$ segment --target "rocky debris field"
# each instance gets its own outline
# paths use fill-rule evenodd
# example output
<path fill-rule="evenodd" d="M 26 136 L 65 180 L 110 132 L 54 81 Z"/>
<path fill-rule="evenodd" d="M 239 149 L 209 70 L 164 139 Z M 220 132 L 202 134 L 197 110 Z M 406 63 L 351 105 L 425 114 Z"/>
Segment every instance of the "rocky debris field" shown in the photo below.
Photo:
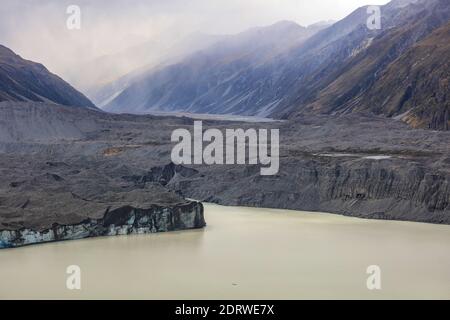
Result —
<path fill-rule="evenodd" d="M 203 122 L 204 129 L 211 128 L 280 128 L 280 172 L 274 176 L 260 176 L 260 165 L 199 165 L 185 166 L 172 164 L 170 155 L 173 145 L 170 140 L 172 131 L 179 128 L 192 129 L 194 120 L 186 117 L 166 117 L 121 115 L 35 103 L 0 103 L 0 230 L 3 234 L 3 246 L 27 244 L 37 238 L 50 241 L 89 236 L 175 230 L 205 226 L 201 204 L 186 199 L 232 205 L 264 207 L 329 212 L 367 218 L 415 221 L 450 224 L 450 132 L 412 129 L 402 122 L 360 114 L 356 114 L 334 118 L 328 116 L 306 118 L 285 122 L 249 123 L 209 120 Z M 124 215 L 116 222 L 105 222 L 113 211 Z M 144 226 L 138 222 L 155 216 L 149 225 Z M 83 232 L 74 227 L 81 224 Z"/>

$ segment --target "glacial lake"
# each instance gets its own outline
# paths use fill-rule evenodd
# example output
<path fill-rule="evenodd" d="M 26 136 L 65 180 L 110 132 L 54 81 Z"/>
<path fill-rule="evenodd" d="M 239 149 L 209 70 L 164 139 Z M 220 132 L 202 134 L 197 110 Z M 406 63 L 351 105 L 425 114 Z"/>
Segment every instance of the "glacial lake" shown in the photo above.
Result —
<path fill-rule="evenodd" d="M 358 219 L 328 214 L 281 210 L 228 207 L 206 204 L 205 214 L 208 225 L 205 229 L 170 233 L 89 239 L 39 245 L 14 249 L 0 250 L 0 299 L 76 299 L 80 298 L 133 299 L 311 299 L 315 298 L 362 299 L 409 299 L 426 298 L 450 299 L 450 226 L 429 224 Z M 81 269 L 81 290 L 70 291 L 66 287 L 66 267 L 77 264 Z M 368 290 L 366 268 L 371 265 L 378 265 L 381 269 L 381 290 Z"/>

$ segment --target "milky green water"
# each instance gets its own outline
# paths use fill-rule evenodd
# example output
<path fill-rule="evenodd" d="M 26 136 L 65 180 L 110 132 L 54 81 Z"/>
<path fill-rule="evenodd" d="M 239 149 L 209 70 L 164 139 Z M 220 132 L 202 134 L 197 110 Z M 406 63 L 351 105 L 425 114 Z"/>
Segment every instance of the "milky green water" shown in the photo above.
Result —
<path fill-rule="evenodd" d="M 208 227 L 201 230 L 159 234 L 113 237 L 54 243 L 0 251 L 0 299 L 77 299 L 81 298 L 132 299 L 258 299 L 353 298 L 370 299 L 431 298 L 450 299 L 450 226 L 415 223 L 354 219 L 335 215 L 281 210 L 238 208 L 205 205 Z M 78 264 L 81 268 L 81 291 L 71 291 L 66 288 L 66 267 Z M 378 265 L 381 269 L 381 290 L 368 291 L 366 284 L 368 265 Z"/>

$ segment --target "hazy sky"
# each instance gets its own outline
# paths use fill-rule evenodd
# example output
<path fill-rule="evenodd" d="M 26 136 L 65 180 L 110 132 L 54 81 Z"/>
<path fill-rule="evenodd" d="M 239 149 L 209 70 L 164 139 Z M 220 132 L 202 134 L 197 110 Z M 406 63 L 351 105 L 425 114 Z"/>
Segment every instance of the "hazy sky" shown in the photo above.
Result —
<path fill-rule="evenodd" d="M 235 33 L 251 27 L 268 25 L 281 20 L 291 20 L 305 26 L 319 21 L 341 19 L 358 7 L 369 4 L 386 4 L 389 0 L 68 0 L 1 0 L 0 9 L 0 43 L 9 47 L 25 58 L 43 63 L 52 71 L 64 76 L 68 69 L 99 56 L 116 52 L 150 39 L 160 41 L 177 38 L 196 31 L 207 33 Z M 81 30 L 68 30 L 66 26 L 68 16 L 66 12 L 68 5 L 78 5 L 81 9 Z"/>

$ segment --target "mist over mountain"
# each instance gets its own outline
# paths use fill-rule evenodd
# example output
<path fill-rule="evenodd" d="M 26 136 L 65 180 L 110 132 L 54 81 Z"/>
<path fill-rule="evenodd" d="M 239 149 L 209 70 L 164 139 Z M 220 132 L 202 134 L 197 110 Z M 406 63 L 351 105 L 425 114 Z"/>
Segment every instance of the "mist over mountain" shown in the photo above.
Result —
<path fill-rule="evenodd" d="M 210 35 L 198 32 L 174 42 L 148 40 L 114 54 L 104 55 L 85 64 L 83 68 L 73 67 L 71 79 L 89 98 L 79 92 L 59 77 L 49 72 L 43 65 L 24 60 L 6 47 L 0 47 L 0 101 L 36 101 L 94 108 L 94 103 L 107 111 L 119 113 L 182 112 L 210 114 L 223 114 L 291 119 L 310 114 L 340 115 L 357 112 L 370 113 L 402 120 L 415 127 L 445 130 L 449 129 L 448 82 L 448 33 L 446 27 L 450 20 L 450 4 L 445 0 L 394 0 L 381 7 L 381 28 L 373 30 L 366 25 L 369 17 L 368 6 L 358 8 L 342 20 L 335 22 L 321 22 L 305 27 L 286 20 L 264 27 L 255 27 L 241 33 L 230 35 Z"/>
<path fill-rule="evenodd" d="M 57 76 L 51 73 L 41 64 L 23 59 L 8 48 L 0 45 L 0 102 L 5 101 L 10 101 L 23 102 L 27 101 L 42 102 L 49 102 L 69 106 L 84 107 L 96 109 L 95 105 L 86 97 L 63 80 Z"/>
<path fill-rule="evenodd" d="M 376 100 L 373 91 L 380 87 L 382 77 L 396 60 L 434 31 L 447 23 L 450 18 L 448 0 L 395 0 L 381 7 L 382 25 L 381 30 L 371 30 L 367 27 L 368 7 L 359 8 L 345 18 L 329 26 L 320 24 L 307 28 L 285 21 L 263 28 L 256 28 L 220 41 L 215 45 L 194 53 L 177 63 L 151 69 L 136 76 L 130 75 L 123 86 L 107 99 L 106 111 L 140 113 L 156 111 L 177 111 L 205 113 L 267 116 L 277 118 L 299 117 L 303 113 L 337 114 L 362 111 L 396 117 L 414 108 L 419 110 L 424 108 L 425 100 L 393 107 L 394 86 L 388 84 Z M 443 111 L 429 112 L 414 112 L 416 120 L 400 117 L 414 126 L 446 129 L 448 118 L 448 108 L 444 103 Z M 414 96 L 416 86 L 407 85 L 407 95 Z M 416 61 L 403 59 L 403 64 L 408 63 L 409 69 Z M 430 86 L 428 94 L 420 93 L 423 97 L 435 94 Z M 428 54 L 435 55 L 439 51 L 431 50 Z M 385 100 L 392 101 L 386 105 Z"/>
<path fill-rule="evenodd" d="M 103 106 L 110 95 L 116 92 L 116 87 L 122 87 L 125 79 L 137 76 L 146 70 L 162 65 L 166 65 L 177 62 L 193 52 L 203 49 L 213 44 L 226 37 L 221 35 L 212 35 L 201 33 L 195 33 L 176 41 L 156 41 L 150 40 L 111 55 L 102 56 L 85 63 L 82 67 L 85 72 L 81 73 L 76 70 L 72 70 L 70 77 L 71 81 L 91 98 L 97 106 Z"/>
<path fill-rule="evenodd" d="M 141 76 L 105 107 L 106 110 L 120 112 L 144 112 L 152 110 L 165 111 L 173 111 L 180 110 L 192 112 L 242 114 L 252 114 L 261 113 L 261 104 L 256 102 L 264 93 L 264 86 L 255 91 L 252 86 L 247 86 L 246 81 L 259 81 L 256 77 L 261 76 L 251 72 L 278 55 L 282 54 L 291 47 L 304 41 L 326 26 L 314 26 L 306 28 L 289 21 L 282 21 L 268 27 L 254 28 L 242 33 L 229 37 L 206 49 L 192 54 L 179 63 L 151 70 L 144 76 Z M 248 109 L 254 108 L 245 112 L 239 110 L 241 103 L 247 103 Z M 249 106 L 252 99 L 256 104 Z M 244 102 L 242 96 L 247 96 Z"/>

